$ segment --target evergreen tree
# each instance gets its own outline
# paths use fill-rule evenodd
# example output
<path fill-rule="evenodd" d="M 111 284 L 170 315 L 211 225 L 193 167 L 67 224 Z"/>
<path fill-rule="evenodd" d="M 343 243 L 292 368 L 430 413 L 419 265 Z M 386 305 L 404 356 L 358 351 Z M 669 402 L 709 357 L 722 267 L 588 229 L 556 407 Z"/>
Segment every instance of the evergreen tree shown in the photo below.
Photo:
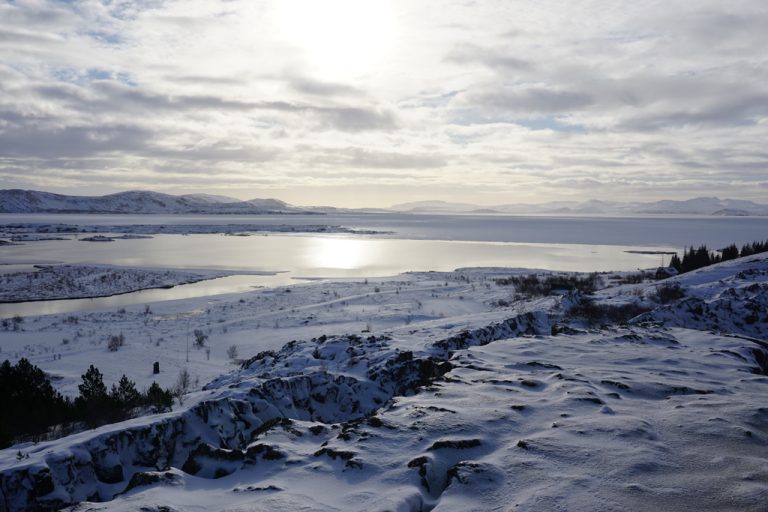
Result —
<path fill-rule="evenodd" d="M 70 402 L 62 397 L 52 386 L 46 374 L 39 368 L 33 365 L 23 357 L 15 366 L 6 360 L 0 366 L 0 409 L 2 416 L 0 423 L 0 448 L 7 446 L 17 439 L 30 436 L 34 439 L 43 434 L 52 426 L 63 422 L 69 416 Z"/>
<path fill-rule="evenodd" d="M 681 271 L 682 267 L 682 262 L 680 258 L 677 254 L 674 254 L 671 259 L 669 265 L 674 268 L 679 272 Z"/>
<path fill-rule="evenodd" d="M 682 260 L 675 255 L 670 261 L 670 265 L 676 268 L 681 273 L 687 272 L 713 264 L 759 253 L 768 252 L 768 240 L 764 241 L 757 241 L 743 245 L 740 252 L 736 244 L 731 244 L 717 252 L 710 252 L 704 244 L 695 249 L 692 247 L 684 249 Z"/>
<path fill-rule="evenodd" d="M 702 268 L 711 264 L 711 258 L 710 253 L 706 245 L 701 245 L 696 251 L 694 257 L 694 269 Z"/>
<path fill-rule="evenodd" d="M 104 422 L 107 417 L 112 413 L 112 409 L 104 382 L 102 373 L 91 364 L 86 372 L 81 376 L 82 382 L 78 387 L 80 393 L 75 402 L 80 417 L 86 421 L 90 426 L 95 426 Z"/>
<path fill-rule="evenodd" d="M 153 382 L 149 389 L 147 390 L 146 397 L 148 405 L 152 406 L 155 412 L 163 412 L 171 409 L 174 397 L 171 391 L 162 389 L 156 382 Z"/>
<path fill-rule="evenodd" d="M 110 396 L 116 407 L 122 410 L 130 409 L 140 404 L 142 398 L 141 395 L 137 390 L 134 382 L 129 379 L 123 374 L 118 384 L 113 384 L 111 389 Z"/>
<path fill-rule="evenodd" d="M 721 260 L 726 261 L 738 258 L 739 256 L 739 250 L 735 244 L 731 244 L 721 250 Z"/>
<path fill-rule="evenodd" d="M 80 392 L 80 397 L 83 401 L 88 402 L 102 400 L 107 397 L 107 390 L 103 380 L 103 375 L 97 368 L 92 365 L 90 365 L 86 373 L 81 376 L 83 383 L 77 386 Z"/>

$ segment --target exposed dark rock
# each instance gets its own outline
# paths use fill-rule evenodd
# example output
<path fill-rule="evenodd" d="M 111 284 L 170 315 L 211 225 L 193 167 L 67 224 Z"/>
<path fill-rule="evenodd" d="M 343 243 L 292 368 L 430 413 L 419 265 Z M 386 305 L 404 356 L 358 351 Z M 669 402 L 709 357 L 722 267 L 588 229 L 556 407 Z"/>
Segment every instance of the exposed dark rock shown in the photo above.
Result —
<path fill-rule="evenodd" d="M 754 357 L 755 363 L 758 365 L 752 370 L 754 374 L 764 375 L 768 375 L 768 352 L 762 349 L 758 348 L 753 348 L 752 353 Z"/>
<path fill-rule="evenodd" d="M 576 397 L 575 400 L 583 402 L 586 402 L 595 404 L 599 405 L 603 405 L 604 403 L 600 398 L 594 397 Z"/>
<path fill-rule="evenodd" d="M 527 363 L 526 364 L 526 365 L 531 367 L 538 368 L 550 369 L 559 370 L 564 370 L 560 366 L 553 364 L 546 363 L 542 363 L 537 361 L 532 361 Z"/>
<path fill-rule="evenodd" d="M 238 492 L 253 492 L 278 491 L 282 491 L 283 488 L 271 484 L 265 487 L 253 486 L 248 486 L 243 488 L 239 487 L 233 489 L 233 492 L 237 493 Z"/>
<path fill-rule="evenodd" d="M 469 449 L 479 447 L 483 443 L 478 439 L 468 439 L 466 440 L 440 440 L 433 443 L 428 449 L 428 450 L 432 451 L 436 450 L 449 448 L 450 449 Z"/>
<path fill-rule="evenodd" d="M 610 386 L 618 388 L 623 390 L 627 390 L 631 389 L 629 385 L 619 382 L 605 379 L 600 381 L 602 382 L 600 383 Z"/>
<path fill-rule="evenodd" d="M 123 492 L 127 492 L 135 488 L 150 485 L 171 485 L 179 481 L 179 476 L 169 472 L 138 472 L 132 476 L 127 486 Z"/>
<path fill-rule="evenodd" d="M 419 467 L 427 463 L 428 461 L 427 457 L 423 456 L 420 456 L 408 462 L 407 466 L 410 467 Z"/>
<path fill-rule="evenodd" d="M 112 484 L 120 482 L 124 480 L 123 467 L 119 464 L 109 467 L 95 465 L 95 470 L 97 478 L 102 482 Z"/>
<path fill-rule="evenodd" d="M 351 467 L 362 468 L 362 463 L 354 459 L 355 453 L 348 451 L 337 450 L 328 447 L 324 447 L 317 451 L 313 454 L 316 458 L 325 455 L 334 460 L 338 459 L 345 460 L 345 467 Z"/>
<path fill-rule="evenodd" d="M 248 447 L 245 454 L 248 460 L 255 459 L 260 456 L 266 460 L 278 460 L 286 457 L 286 455 L 272 445 L 262 444 L 259 444 Z"/>

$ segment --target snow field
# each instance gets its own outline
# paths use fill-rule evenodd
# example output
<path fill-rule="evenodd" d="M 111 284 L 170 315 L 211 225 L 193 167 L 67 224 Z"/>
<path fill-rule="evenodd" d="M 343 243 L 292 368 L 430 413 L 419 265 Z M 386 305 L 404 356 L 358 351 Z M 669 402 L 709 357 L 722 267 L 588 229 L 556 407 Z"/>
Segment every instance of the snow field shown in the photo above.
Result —
<path fill-rule="evenodd" d="M 728 262 L 660 282 L 614 285 L 622 275 L 602 275 L 603 288 L 592 296 L 568 292 L 546 297 L 522 297 L 493 278 L 531 271 L 468 268 L 451 273 L 410 274 L 383 280 L 311 283 L 232 296 L 152 304 L 150 314 L 133 307 L 123 312 L 88 313 L 74 324 L 63 315 L 25 319 L 23 332 L 2 332 L 3 343 L 60 371 L 90 356 L 113 372 L 139 365 L 139 354 L 150 346 L 130 340 L 163 332 L 162 350 L 169 366 L 183 364 L 186 337 L 194 323 L 210 330 L 211 359 L 201 349 L 191 352 L 189 368 L 206 385 L 173 413 L 139 418 L 57 440 L 0 451 L 0 488 L 9 511 L 32 505 L 51 508 L 88 500 L 87 508 L 117 510 L 494 510 L 763 510 L 768 494 L 768 408 L 764 407 L 768 368 L 768 296 L 766 289 L 768 257 L 753 257 Z M 31 344 L 31 337 L 63 329 L 87 329 L 64 358 L 46 361 L 45 339 Z M 107 329 L 123 326 L 127 344 L 118 351 L 120 367 L 98 341 Z M 233 372 L 222 348 L 236 340 L 244 365 Z M 658 302 L 661 286 L 679 286 L 682 296 L 667 302 Z M 77 372 L 58 381 L 62 389 L 73 389 Z M 574 315 L 574 306 L 593 302 L 595 307 Z M 15 461 L 19 448 L 31 458 Z M 641 314 L 622 319 L 615 311 Z"/>

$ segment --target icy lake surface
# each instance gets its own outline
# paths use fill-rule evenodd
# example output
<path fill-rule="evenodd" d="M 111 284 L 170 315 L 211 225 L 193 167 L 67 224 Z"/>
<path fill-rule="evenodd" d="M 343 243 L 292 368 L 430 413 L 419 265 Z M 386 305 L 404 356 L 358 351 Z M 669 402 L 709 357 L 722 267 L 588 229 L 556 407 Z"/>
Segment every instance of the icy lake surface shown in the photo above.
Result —
<path fill-rule="evenodd" d="M 671 251 L 689 244 L 705 243 L 712 248 L 766 238 L 768 218 L 686 217 L 568 217 L 473 215 L 353 214 L 349 215 L 199 216 L 113 215 L 0 215 L 0 224 L 25 223 L 62 223 L 82 225 L 182 224 L 334 225 L 385 232 L 378 235 L 305 235 L 255 234 L 251 236 L 197 235 L 155 235 L 150 239 L 118 240 L 114 242 L 84 242 L 70 237 L 66 240 L 33 242 L 0 248 L 0 268 L 19 270 L 18 265 L 54 263 L 105 264 L 134 267 L 268 271 L 274 275 L 239 275 L 160 290 L 146 290 L 113 297 L 0 305 L 0 316 L 55 313 L 245 291 L 255 286 L 280 286 L 299 278 L 358 278 L 393 275 L 409 271 L 448 271 L 462 267 L 508 267 L 576 271 L 633 270 L 661 265 L 662 255 L 632 253 L 627 251 Z"/>

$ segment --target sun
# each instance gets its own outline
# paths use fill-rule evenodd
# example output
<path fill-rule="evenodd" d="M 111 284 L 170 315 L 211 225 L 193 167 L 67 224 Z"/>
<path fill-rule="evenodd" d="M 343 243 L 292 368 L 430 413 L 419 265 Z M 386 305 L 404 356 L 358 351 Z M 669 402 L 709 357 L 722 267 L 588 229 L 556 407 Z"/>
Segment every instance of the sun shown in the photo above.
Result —
<path fill-rule="evenodd" d="M 368 73 L 380 64 L 395 40 L 395 19 L 390 2 L 369 0 L 280 0 L 275 7 L 276 27 L 280 38 L 301 53 L 304 64 L 314 76 L 339 79 L 346 79 Z"/>

